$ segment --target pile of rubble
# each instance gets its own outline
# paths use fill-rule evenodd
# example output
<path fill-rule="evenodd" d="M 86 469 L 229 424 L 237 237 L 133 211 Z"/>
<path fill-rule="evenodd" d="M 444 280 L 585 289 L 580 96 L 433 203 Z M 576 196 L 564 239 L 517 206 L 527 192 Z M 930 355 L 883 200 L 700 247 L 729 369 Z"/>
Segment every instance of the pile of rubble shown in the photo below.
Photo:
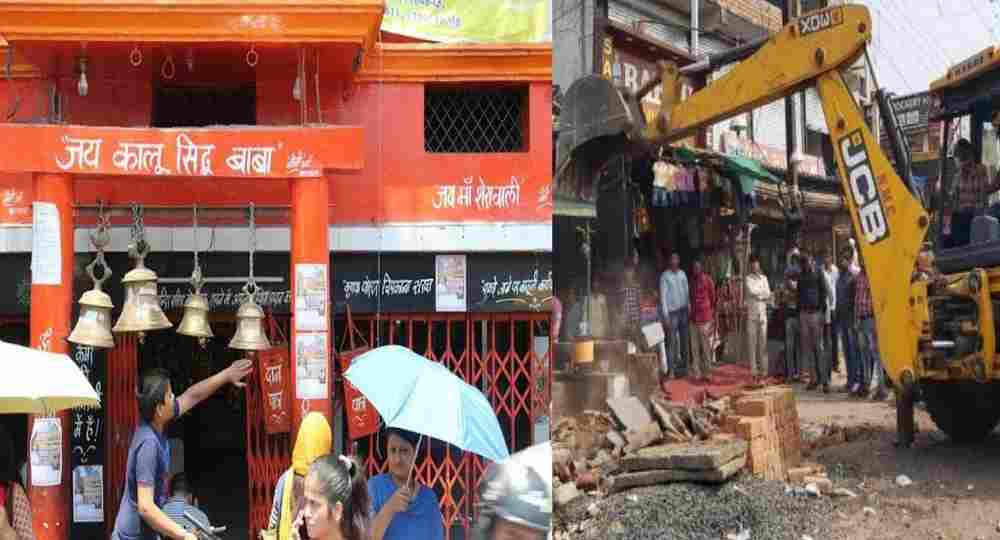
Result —
<path fill-rule="evenodd" d="M 773 387 L 705 402 L 699 406 L 669 402 L 658 395 L 650 396 L 648 406 L 635 397 L 608 400 L 609 412 L 587 411 L 578 417 L 561 419 L 553 428 L 553 466 L 556 506 L 564 506 L 583 493 L 615 493 L 629 488 L 674 482 L 723 483 L 744 469 L 765 480 L 786 480 L 788 472 L 801 465 L 798 418 L 793 391 L 787 387 Z"/>

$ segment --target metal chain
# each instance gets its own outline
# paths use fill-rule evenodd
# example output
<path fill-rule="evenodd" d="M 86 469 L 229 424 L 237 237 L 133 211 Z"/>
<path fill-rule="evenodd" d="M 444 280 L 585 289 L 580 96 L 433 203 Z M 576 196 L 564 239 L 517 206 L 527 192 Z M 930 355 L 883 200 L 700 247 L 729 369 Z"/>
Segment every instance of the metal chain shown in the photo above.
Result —
<path fill-rule="evenodd" d="M 193 214 L 194 265 L 190 281 L 195 294 L 200 294 L 202 288 L 205 283 L 199 261 L 198 228 L 198 208 L 196 203 L 193 207 Z"/>
<path fill-rule="evenodd" d="M 194 264 L 196 271 L 199 267 L 199 256 L 198 233 L 198 208 L 196 203 L 193 207 L 193 228 L 194 250 Z"/>
<path fill-rule="evenodd" d="M 110 216 L 105 213 L 103 201 L 100 201 L 97 228 L 90 236 L 91 242 L 97 250 L 97 254 L 92 262 L 86 267 L 87 273 L 94 283 L 96 289 L 100 290 L 104 281 L 106 281 L 113 273 L 105 258 L 104 250 L 110 242 Z M 101 279 L 96 278 L 94 271 L 99 264 L 102 269 Z"/>
<path fill-rule="evenodd" d="M 143 218 L 143 211 L 141 206 L 137 203 L 132 203 L 131 207 L 133 216 L 133 240 L 137 258 L 145 255 L 148 247 L 145 242 Z"/>
<path fill-rule="evenodd" d="M 249 276 L 247 286 L 247 292 L 252 295 L 256 293 L 257 287 L 254 276 L 254 260 L 256 241 L 255 208 L 254 204 L 250 202 L 249 211 L 249 233 L 250 237 L 249 246 Z"/>

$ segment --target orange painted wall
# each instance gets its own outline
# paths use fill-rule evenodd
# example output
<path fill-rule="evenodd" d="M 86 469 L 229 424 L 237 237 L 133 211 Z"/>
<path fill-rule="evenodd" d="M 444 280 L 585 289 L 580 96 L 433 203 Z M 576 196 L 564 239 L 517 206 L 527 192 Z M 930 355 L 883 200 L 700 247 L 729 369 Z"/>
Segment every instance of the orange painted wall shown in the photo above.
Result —
<path fill-rule="evenodd" d="M 553 201 L 549 192 L 551 163 L 551 85 L 546 82 L 523 83 L 529 87 L 529 144 L 526 152 L 503 154 L 432 154 L 424 151 L 423 132 L 424 82 L 350 84 L 325 75 L 320 89 L 324 123 L 357 124 L 365 128 L 365 169 L 356 173 L 330 172 L 331 224 L 367 224 L 383 222 L 550 222 Z M 148 126 L 151 120 L 153 88 L 159 84 L 159 59 L 147 60 L 141 68 L 134 68 L 120 55 L 90 61 L 88 97 L 78 97 L 76 90 L 77 79 L 68 66 L 55 75 L 65 100 L 64 121 L 75 124 L 117 126 Z M 107 198 L 116 203 L 135 201 L 173 205 L 244 205 L 252 198 L 260 205 L 290 205 L 290 193 L 287 181 L 205 180 L 113 180 L 105 178 L 78 178 L 76 192 L 79 199 Z M 264 54 L 256 75 L 258 125 L 298 125 L 300 106 L 291 96 L 295 65 Z M 481 178 L 489 185 L 509 184 L 514 176 L 520 183 L 516 206 L 486 209 L 470 208 L 434 208 L 433 204 L 440 185 L 463 185 L 465 178 L 473 178 L 473 199 Z M 20 79 L 13 83 L 22 97 L 21 121 L 40 117 L 47 109 L 48 86 L 53 79 Z M 0 175 L 0 202 L 6 190 L 24 190 L 25 179 L 14 175 Z M 0 105 L 5 111 L 11 93 L 7 81 L 0 78 Z M 30 217 L 14 219 L 0 206 L 0 224 L 30 223 Z M 315 121 L 315 99 L 311 83 L 307 93 L 311 121 Z M 233 76 L 237 84 L 246 80 L 246 69 L 236 69 Z M 199 81 L 183 81 L 183 60 L 178 58 L 178 78 L 173 84 Z"/>

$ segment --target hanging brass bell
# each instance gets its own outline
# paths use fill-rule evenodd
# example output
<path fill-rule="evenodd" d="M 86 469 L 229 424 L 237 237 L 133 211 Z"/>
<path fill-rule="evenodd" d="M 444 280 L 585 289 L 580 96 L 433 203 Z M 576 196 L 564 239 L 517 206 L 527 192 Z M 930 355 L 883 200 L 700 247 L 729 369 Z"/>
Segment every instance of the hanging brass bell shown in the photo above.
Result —
<path fill-rule="evenodd" d="M 207 300 L 203 294 L 198 292 L 190 294 L 185 302 L 184 309 L 184 316 L 178 327 L 177 333 L 183 335 L 198 338 L 199 344 L 203 347 L 207 344 L 207 340 L 214 337 L 208 319 L 209 305 Z"/>
<path fill-rule="evenodd" d="M 158 278 L 155 272 L 145 267 L 144 260 L 147 251 L 138 252 L 136 267 L 125 275 L 121 282 L 125 285 L 126 297 L 122 313 L 113 329 L 114 333 L 138 333 L 139 341 L 144 343 L 144 338 L 147 331 L 171 328 L 173 326 L 160 307 L 157 289 L 157 282 Z"/>
<path fill-rule="evenodd" d="M 110 241 L 109 222 L 102 209 L 97 230 L 90 237 L 93 244 L 97 249 L 97 254 L 92 262 L 86 268 L 86 272 L 94 284 L 93 288 L 85 292 L 79 300 L 80 308 L 78 320 L 67 340 L 72 343 L 99 348 L 114 348 L 115 344 L 111 329 L 111 312 L 114 305 L 109 295 L 102 290 L 102 285 L 112 274 L 110 267 L 106 263 L 103 251 Z M 103 269 L 100 280 L 96 277 L 94 270 L 99 264 Z"/>
<path fill-rule="evenodd" d="M 80 306 L 80 312 L 77 323 L 73 331 L 67 339 L 71 342 L 80 345 L 85 345 L 98 348 L 114 348 L 115 344 L 111 329 L 111 312 L 114 306 L 109 295 L 97 288 L 84 292 L 79 302 Z"/>
<path fill-rule="evenodd" d="M 242 350 L 255 351 L 270 349 L 271 345 L 264 331 L 264 312 L 255 301 L 253 295 L 248 294 L 246 299 L 239 307 L 236 315 L 237 319 L 237 328 L 234 336 L 229 345 L 230 348 Z"/>

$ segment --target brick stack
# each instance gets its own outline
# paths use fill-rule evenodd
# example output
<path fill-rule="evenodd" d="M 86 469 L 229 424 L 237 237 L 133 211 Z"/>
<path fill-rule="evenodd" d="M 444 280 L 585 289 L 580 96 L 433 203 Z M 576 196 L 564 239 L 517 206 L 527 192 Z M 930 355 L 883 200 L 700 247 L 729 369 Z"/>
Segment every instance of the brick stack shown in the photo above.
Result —
<path fill-rule="evenodd" d="M 736 399 L 733 409 L 733 413 L 727 416 L 723 424 L 723 429 L 749 442 L 747 467 L 753 475 L 769 480 L 786 481 L 788 470 L 799 466 L 802 460 L 797 409 L 793 390 L 786 386 L 779 386 L 744 393 Z"/>

